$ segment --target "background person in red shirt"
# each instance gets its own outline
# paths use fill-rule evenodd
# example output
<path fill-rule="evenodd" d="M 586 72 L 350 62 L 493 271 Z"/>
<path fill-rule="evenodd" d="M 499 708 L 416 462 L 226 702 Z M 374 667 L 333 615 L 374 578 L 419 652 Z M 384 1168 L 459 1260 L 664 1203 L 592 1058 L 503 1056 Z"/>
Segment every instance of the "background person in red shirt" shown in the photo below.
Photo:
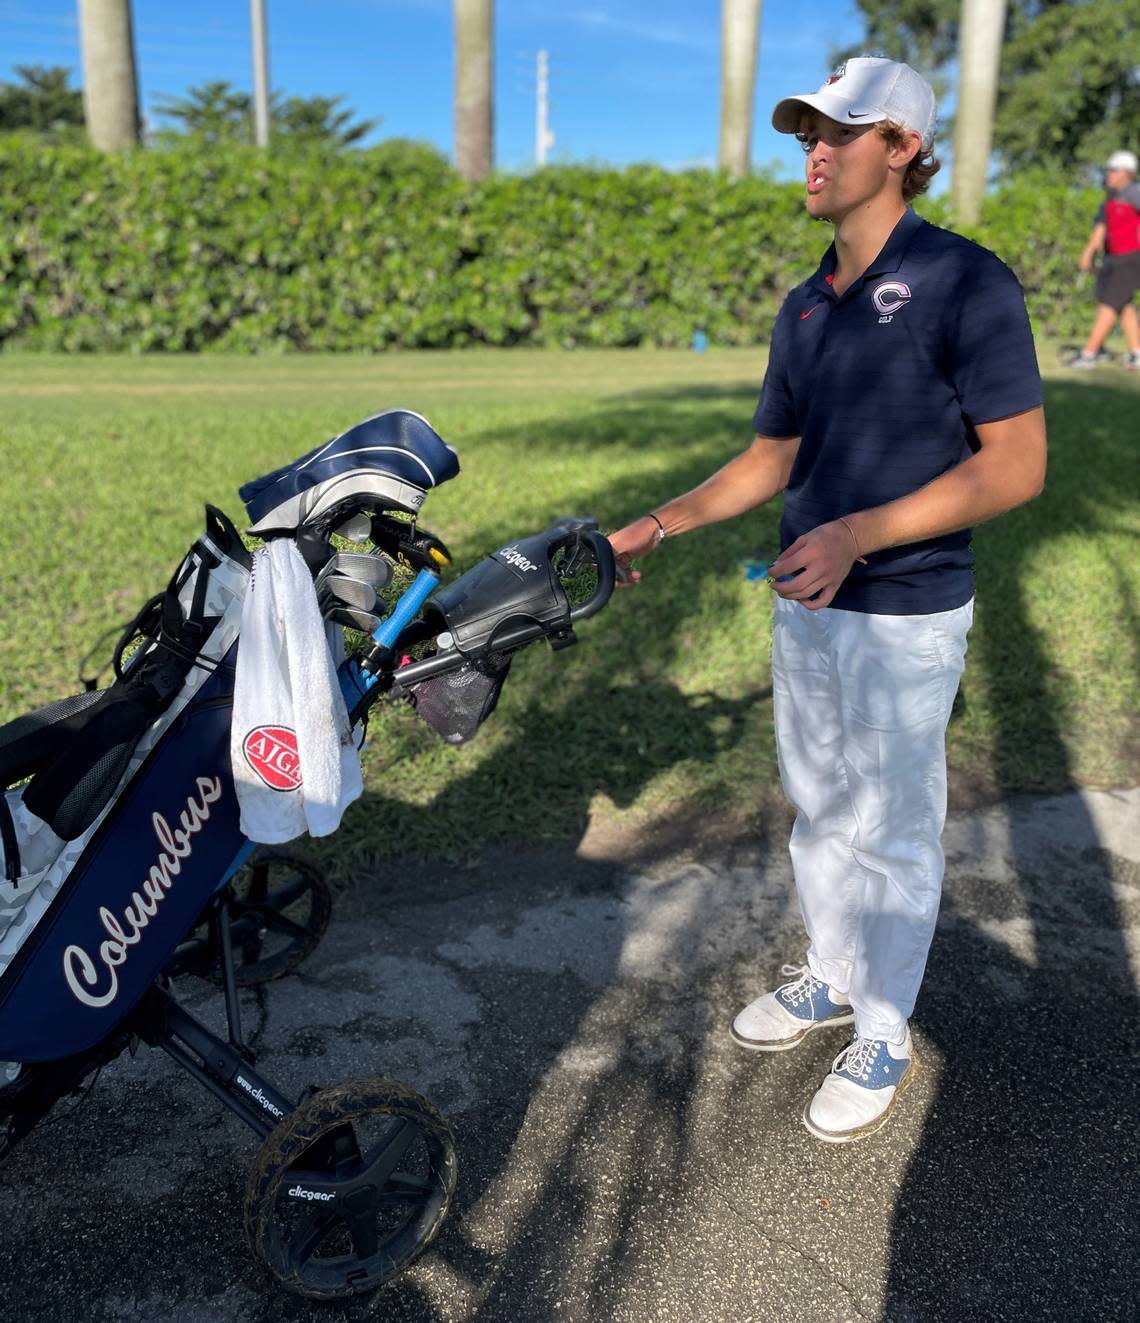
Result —
<path fill-rule="evenodd" d="M 1136 182 L 1139 161 L 1133 152 L 1115 151 L 1106 162 L 1105 181 L 1107 195 L 1098 212 L 1088 241 L 1078 262 L 1081 272 L 1090 271 L 1098 254 L 1103 250 L 1104 256 L 1098 271 L 1095 290 L 1098 305 L 1093 325 L 1085 345 L 1071 360 L 1071 366 L 1088 369 L 1113 358 L 1102 347 L 1118 318 L 1128 346 L 1123 366 L 1140 371 L 1140 322 L 1133 299 L 1140 286 L 1140 183 Z"/>

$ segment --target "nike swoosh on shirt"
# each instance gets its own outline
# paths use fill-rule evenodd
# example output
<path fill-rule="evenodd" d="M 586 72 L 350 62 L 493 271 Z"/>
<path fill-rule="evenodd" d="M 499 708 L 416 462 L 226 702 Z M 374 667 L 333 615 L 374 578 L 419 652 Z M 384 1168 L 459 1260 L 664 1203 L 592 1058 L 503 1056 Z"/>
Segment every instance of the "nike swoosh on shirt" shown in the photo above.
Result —
<path fill-rule="evenodd" d="M 805 320 L 815 312 L 821 305 L 817 304 L 800 314 L 800 320 Z"/>

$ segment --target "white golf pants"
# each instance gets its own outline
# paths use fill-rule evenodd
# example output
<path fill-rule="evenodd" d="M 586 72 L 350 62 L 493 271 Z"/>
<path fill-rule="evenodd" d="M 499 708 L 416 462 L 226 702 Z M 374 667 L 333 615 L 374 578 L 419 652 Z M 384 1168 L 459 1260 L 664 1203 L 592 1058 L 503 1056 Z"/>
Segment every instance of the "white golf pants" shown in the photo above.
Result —
<path fill-rule="evenodd" d="M 776 735 L 782 786 L 797 815 L 789 844 L 797 891 L 809 941 L 807 961 L 812 973 L 852 1000 L 857 1034 L 901 1043 L 922 979 L 939 907 L 944 861 L 940 840 L 946 813 L 945 731 L 963 667 L 974 602 L 950 611 L 923 615 L 876 615 L 824 608 L 817 611 L 777 598 L 773 631 L 772 667 Z"/>

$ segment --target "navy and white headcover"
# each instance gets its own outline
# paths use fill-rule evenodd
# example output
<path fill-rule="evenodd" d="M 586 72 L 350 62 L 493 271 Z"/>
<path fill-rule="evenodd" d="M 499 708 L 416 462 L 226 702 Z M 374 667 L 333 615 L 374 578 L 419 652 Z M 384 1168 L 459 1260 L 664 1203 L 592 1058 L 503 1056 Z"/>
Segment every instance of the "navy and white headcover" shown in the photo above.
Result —
<path fill-rule="evenodd" d="M 303 526 L 326 520 L 343 511 L 346 518 L 355 510 L 398 509 L 417 514 L 428 491 L 460 472 L 456 451 L 441 439 L 422 416 L 407 410 L 390 410 L 363 421 L 290 464 L 244 485 L 238 490 L 251 520 L 250 532 L 261 537 L 294 533 Z"/>

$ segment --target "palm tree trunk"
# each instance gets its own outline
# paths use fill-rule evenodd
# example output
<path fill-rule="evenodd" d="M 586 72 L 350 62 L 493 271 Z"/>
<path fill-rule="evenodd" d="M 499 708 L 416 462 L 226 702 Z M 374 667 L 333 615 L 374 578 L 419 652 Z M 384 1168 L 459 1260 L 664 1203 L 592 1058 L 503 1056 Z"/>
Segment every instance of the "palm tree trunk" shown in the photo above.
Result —
<path fill-rule="evenodd" d="M 972 225 L 978 221 L 993 137 L 993 126 L 1007 0 L 962 0 L 959 45 L 959 80 L 954 142 L 953 201 L 958 222 Z"/>
<path fill-rule="evenodd" d="M 720 131 L 718 165 L 733 178 L 741 178 L 749 172 L 751 157 L 752 115 L 759 34 L 761 0 L 722 0 L 722 79 Z"/>
<path fill-rule="evenodd" d="M 455 86 L 455 152 L 457 169 L 463 178 L 474 181 L 484 178 L 493 167 L 493 0 L 454 0 L 456 77 Z"/>
<path fill-rule="evenodd" d="M 82 52 L 84 76 L 83 99 L 88 134 L 93 146 L 108 151 L 137 145 L 140 140 L 137 81 L 130 0 L 79 0 Z"/>

